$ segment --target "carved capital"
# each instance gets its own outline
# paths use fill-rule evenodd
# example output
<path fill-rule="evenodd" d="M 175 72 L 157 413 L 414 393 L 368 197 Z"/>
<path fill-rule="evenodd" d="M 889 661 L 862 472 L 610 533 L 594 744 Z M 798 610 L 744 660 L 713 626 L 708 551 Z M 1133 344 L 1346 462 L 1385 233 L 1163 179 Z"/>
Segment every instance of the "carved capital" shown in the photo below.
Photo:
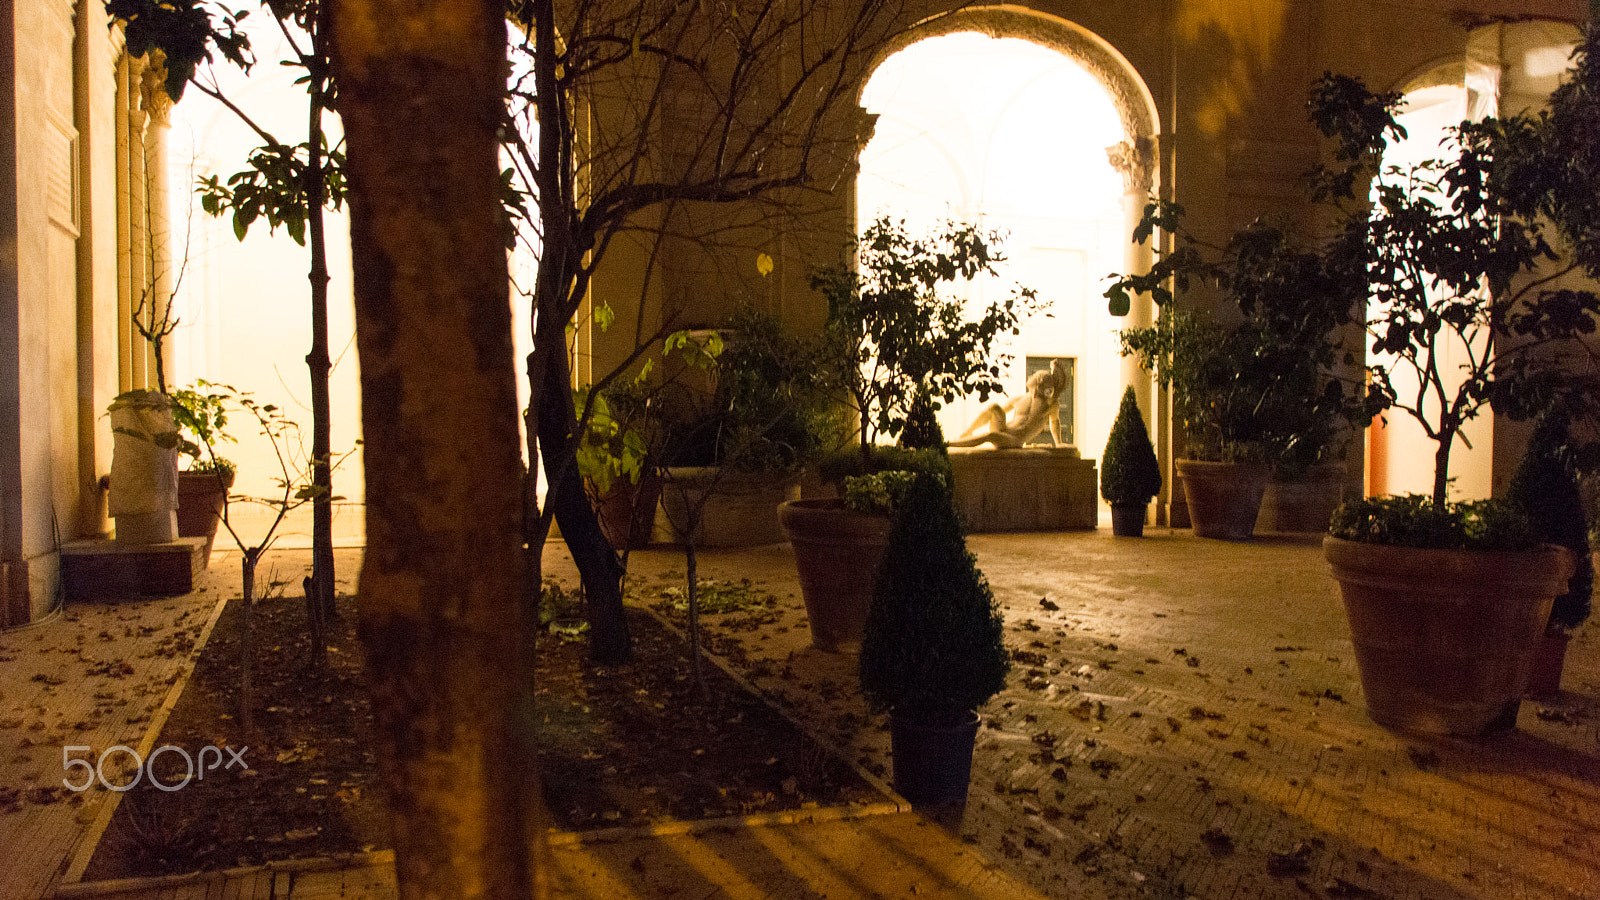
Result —
<path fill-rule="evenodd" d="M 165 90 L 165 84 L 167 73 L 164 54 L 158 50 L 152 50 L 148 55 L 146 62 L 138 71 L 141 109 L 147 113 L 151 126 L 164 127 L 170 126 L 170 114 L 172 103 Z"/>
<path fill-rule="evenodd" d="M 1112 166 L 1123 176 L 1125 193 L 1146 196 L 1152 192 L 1156 160 L 1156 147 L 1154 138 L 1141 137 L 1131 141 L 1124 141 L 1106 148 L 1107 157 Z"/>

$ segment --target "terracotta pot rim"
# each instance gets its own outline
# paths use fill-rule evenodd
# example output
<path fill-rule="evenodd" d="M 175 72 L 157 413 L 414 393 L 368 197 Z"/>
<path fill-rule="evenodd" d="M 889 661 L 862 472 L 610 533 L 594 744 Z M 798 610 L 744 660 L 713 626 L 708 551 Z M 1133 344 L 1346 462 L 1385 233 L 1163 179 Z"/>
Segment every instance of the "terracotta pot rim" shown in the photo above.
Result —
<path fill-rule="evenodd" d="M 1575 569 L 1570 551 L 1553 543 L 1526 550 L 1478 550 L 1423 548 L 1345 540 L 1326 533 L 1323 542 L 1324 554 L 1338 579 L 1359 579 L 1363 573 L 1383 573 L 1383 577 L 1390 579 L 1397 568 L 1410 570 L 1421 569 L 1428 573 L 1430 582 L 1434 577 L 1470 573 L 1487 588 L 1514 583 L 1567 582 Z"/>

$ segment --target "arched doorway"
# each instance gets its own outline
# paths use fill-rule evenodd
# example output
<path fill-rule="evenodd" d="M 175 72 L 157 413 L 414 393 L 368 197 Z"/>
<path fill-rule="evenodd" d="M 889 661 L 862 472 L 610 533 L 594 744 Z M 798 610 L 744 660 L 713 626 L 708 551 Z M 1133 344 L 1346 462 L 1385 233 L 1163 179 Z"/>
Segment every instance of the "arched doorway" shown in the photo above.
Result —
<path fill-rule="evenodd" d="M 862 107 L 876 118 L 872 137 L 863 150 L 856 188 L 856 216 L 860 228 L 881 215 L 904 219 L 915 233 L 944 218 L 975 222 L 1009 233 L 1004 249 L 1010 263 L 1002 278 L 970 286 L 968 300 L 978 304 L 1020 282 L 1052 304 L 1003 349 L 1014 357 L 1002 376 L 1008 397 L 1022 391 L 1027 375 L 1059 358 L 1069 359 L 1075 382 L 1063 400 L 1063 436 L 1090 458 L 1100 454 L 1125 384 L 1134 384 L 1150 419 L 1149 382 L 1117 354 L 1116 331 L 1133 320 L 1109 317 L 1101 294 L 1107 274 L 1147 267 L 1149 250 L 1131 244 L 1132 223 L 1153 189 L 1155 115 L 1148 93 L 1125 60 L 1101 40 L 1067 22 L 1010 8 L 976 9 L 940 22 L 937 32 L 914 32 L 879 63 L 862 91 Z M 979 400 L 973 397 L 943 409 L 940 421 L 949 437 L 960 433 L 981 410 Z M 1133 319 L 1148 321 L 1148 308 Z"/>

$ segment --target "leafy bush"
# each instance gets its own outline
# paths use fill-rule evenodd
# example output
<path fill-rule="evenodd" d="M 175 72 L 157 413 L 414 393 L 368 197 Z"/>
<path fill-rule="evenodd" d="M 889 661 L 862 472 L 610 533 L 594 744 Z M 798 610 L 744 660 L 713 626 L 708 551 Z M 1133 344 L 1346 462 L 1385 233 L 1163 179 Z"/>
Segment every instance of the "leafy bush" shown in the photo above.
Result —
<path fill-rule="evenodd" d="M 867 475 L 849 476 L 844 479 L 844 505 L 846 509 L 855 512 L 888 516 L 893 514 L 902 504 L 918 473 L 904 470 L 887 470 Z"/>
<path fill-rule="evenodd" d="M 819 345 L 788 332 L 776 317 L 743 305 L 728 321 L 726 344 L 710 368 L 716 386 L 708 397 L 686 389 L 666 398 L 666 432 L 661 445 L 665 464 L 673 466 L 725 465 L 746 472 L 787 472 L 796 470 L 819 454 L 844 443 L 848 435 Z"/>
<path fill-rule="evenodd" d="M 1132 387 L 1126 389 L 1101 459 L 1101 494 L 1112 505 L 1144 505 L 1159 492 L 1162 484 L 1160 468 Z"/>
<path fill-rule="evenodd" d="M 919 389 L 912 401 L 899 442 L 900 446 L 913 450 L 930 450 L 947 451 L 947 444 L 937 418 L 937 409 L 929 393 L 923 389 Z"/>
<path fill-rule="evenodd" d="M 1577 472 L 1573 462 L 1570 444 L 1571 435 L 1567 417 L 1557 414 L 1547 414 L 1541 418 L 1532 436 L 1526 453 L 1507 490 L 1507 500 L 1520 506 L 1524 511 L 1537 538 L 1541 541 L 1565 547 L 1574 554 L 1576 567 L 1566 592 L 1555 599 L 1549 622 L 1550 629 L 1570 632 L 1585 621 L 1590 613 L 1594 576 L 1585 511 Z"/>
<path fill-rule="evenodd" d="M 1499 500 L 1447 502 L 1439 506 L 1429 495 L 1412 493 L 1400 496 L 1373 497 L 1347 501 L 1336 509 L 1330 527 L 1330 535 L 1340 539 L 1369 543 L 1431 549 L 1468 550 L 1526 550 L 1541 543 L 1519 505 Z"/>
<path fill-rule="evenodd" d="M 948 457 L 944 452 L 936 450 L 915 450 L 899 446 L 873 445 L 865 462 L 856 447 L 846 447 L 823 456 L 818 463 L 819 476 L 824 483 L 842 487 L 848 477 L 891 471 L 929 472 L 943 478 L 946 484 L 951 484 L 951 470 Z"/>
<path fill-rule="evenodd" d="M 921 472 L 912 482 L 893 526 L 877 579 L 858 664 L 862 690 L 871 709 L 955 722 L 967 712 L 981 706 L 1002 689 L 1011 663 L 1003 641 L 1003 623 L 992 592 L 965 543 L 949 490 L 930 474 Z"/>

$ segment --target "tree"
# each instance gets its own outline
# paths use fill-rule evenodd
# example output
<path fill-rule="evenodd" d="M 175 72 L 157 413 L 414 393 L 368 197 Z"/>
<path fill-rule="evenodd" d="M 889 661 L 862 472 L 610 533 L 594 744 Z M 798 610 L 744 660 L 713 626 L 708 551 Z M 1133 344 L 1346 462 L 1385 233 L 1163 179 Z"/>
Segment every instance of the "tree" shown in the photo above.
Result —
<path fill-rule="evenodd" d="M 313 571 L 309 607 L 320 654 L 326 619 L 334 614 L 335 565 L 332 544 L 332 463 L 329 382 L 331 368 L 328 328 L 328 272 L 324 217 L 325 208 L 339 209 L 344 199 L 343 150 L 327 144 L 325 113 L 335 108 L 336 91 L 330 77 L 320 0 L 265 0 L 293 55 L 285 64 L 305 70 L 297 83 L 304 84 L 307 98 L 307 141 L 292 147 L 272 135 L 217 89 L 214 82 L 195 81 L 196 88 L 228 108 L 264 140 L 249 160 L 251 168 L 231 176 L 225 186 L 214 176 L 201 181 L 202 205 L 213 216 L 232 208 L 235 235 L 242 240 L 254 220 L 264 216 L 273 231 L 281 224 L 298 244 L 309 247 L 312 343 L 305 360 L 309 370 L 312 417 L 312 479 L 318 491 L 313 502 Z"/>
<path fill-rule="evenodd" d="M 505 247 L 506 220 L 497 155 L 506 77 L 504 9 L 491 0 L 345 0 L 329 9 L 331 47 L 345 127 L 367 482 L 367 548 L 360 579 L 361 630 L 373 696 L 381 776 L 391 801 L 400 896 L 518 898 L 541 893 L 543 833 L 532 731 L 525 717 L 532 704 L 530 607 L 522 605 L 521 490 L 523 479 Z M 536 555 L 529 581 L 539 583 Z"/>
<path fill-rule="evenodd" d="M 325 207 L 338 209 L 343 199 L 342 151 L 326 144 L 324 114 L 334 108 L 336 93 L 331 80 L 320 0 L 262 0 L 294 53 L 286 64 L 303 69 L 307 101 L 308 140 L 296 146 L 281 141 L 220 91 L 214 78 L 201 77 L 215 51 L 248 74 L 255 62 L 248 37 L 239 27 L 249 11 L 234 11 L 199 0 L 104 0 L 108 14 L 124 23 L 130 53 L 160 52 L 166 69 L 165 91 L 177 102 L 191 85 L 227 108 L 264 141 L 249 159 L 250 168 L 230 177 L 225 185 L 213 176 L 200 181 L 204 211 L 217 216 L 231 208 L 235 235 L 242 240 L 255 220 L 264 216 L 273 231 L 282 224 L 295 241 L 305 247 L 309 230 L 312 346 L 305 360 L 310 371 L 312 418 L 312 478 L 317 491 L 313 504 L 313 570 L 310 605 L 314 642 L 322 647 L 325 619 L 333 614 L 335 573 L 332 546 L 332 467 L 327 287 L 329 279 L 323 216 Z"/>
<path fill-rule="evenodd" d="M 586 412 L 573 406 L 566 333 L 590 292 L 596 270 L 619 238 L 636 242 L 646 259 L 645 283 L 660 276 L 664 260 L 687 247 L 700 252 L 745 230 L 792 235 L 802 230 L 807 192 L 834 185 L 853 161 L 864 134 L 854 101 L 858 82 L 877 53 L 915 20 L 903 2 L 839 3 L 811 0 L 659 4 L 638 0 L 583 0 L 558 6 L 553 0 L 515 0 L 511 12 L 527 38 L 515 50 L 527 73 L 512 86 L 514 185 L 537 203 L 538 272 L 532 291 L 534 338 L 527 364 L 531 401 L 528 414 L 529 458 L 542 458 L 551 493 L 542 513 L 526 491 L 529 556 L 539 554 L 553 514 L 582 573 L 591 616 L 591 653 L 599 662 L 626 659 L 629 644 L 620 599 L 620 567 L 579 484 L 573 460 Z M 628 366 L 654 344 L 672 311 L 660 323 L 646 322 L 642 296 Z M 616 372 L 595 381 L 603 389 Z"/>

